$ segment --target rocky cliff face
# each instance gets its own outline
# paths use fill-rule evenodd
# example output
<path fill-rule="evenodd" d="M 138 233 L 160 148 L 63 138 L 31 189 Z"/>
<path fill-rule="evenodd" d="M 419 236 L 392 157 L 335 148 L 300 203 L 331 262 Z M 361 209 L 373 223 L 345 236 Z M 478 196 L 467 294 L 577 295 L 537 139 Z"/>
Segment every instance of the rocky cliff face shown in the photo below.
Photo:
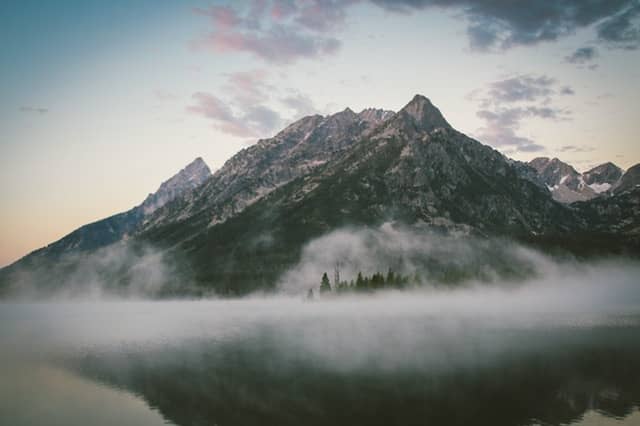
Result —
<path fill-rule="evenodd" d="M 535 169 L 541 182 L 547 186 L 554 199 L 560 202 L 568 204 L 578 201 L 586 201 L 607 193 L 610 189 L 617 185 L 623 173 L 622 169 L 609 162 L 595 167 L 584 173 L 577 172 L 572 166 L 555 158 L 540 157 L 528 162 L 529 166 Z"/>
<path fill-rule="evenodd" d="M 573 167 L 563 162 L 556 158 L 551 159 L 544 157 L 539 157 L 529 162 L 529 165 L 536 169 L 541 180 L 548 188 L 555 200 L 564 203 L 571 203 L 577 201 L 583 201 L 594 197 L 598 194 L 587 186 L 583 179 L 582 175 L 576 171 Z"/>
<path fill-rule="evenodd" d="M 628 169 L 623 175 L 618 183 L 614 185 L 613 192 L 619 194 L 636 189 L 640 187 L 640 164 L 636 164 L 636 165 Z"/>
<path fill-rule="evenodd" d="M 583 173 L 583 178 L 585 183 L 598 194 L 608 191 L 618 184 L 624 172 L 621 168 L 610 162 L 607 162 L 591 169 Z"/>
<path fill-rule="evenodd" d="M 416 97 L 406 107 L 342 150 L 330 161 L 305 175 L 280 186 L 223 222 L 195 233 L 198 216 L 187 219 L 179 228 L 194 231 L 187 239 L 170 225 L 143 232 L 141 237 L 152 243 L 172 247 L 176 250 L 190 253 L 196 281 L 213 285 L 222 293 L 244 292 L 273 285 L 281 273 L 297 261 L 301 248 L 313 238 L 345 226 L 378 226 L 385 222 L 397 222 L 450 232 L 480 235 L 508 235 L 514 237 L 568 232 L 580 221 L 575 212 L 552 200 L 547 190 L 520 176 L 515 166 L 500 153 L 454 130 L 426 98 Z"/>
<path fill-rule="evenodd" d="M 364 135 L 394 114 L 390 111 L 367 109 L 358 114 L 347 108 L 341 112 L 324 117 L 319 115 L 306 117 L 292 124 L 279 133 L 274 138 L 261 140 L 255 145 L 241 151 L 225 163 L 197 193 L 191 193 L 169 204 L 147 219 L 144 226 L 144 231 L 152 231 L 168 225 L 184 221 L 197 222 L 196 228 L 201 230 L 225 221 L 276 189 L 298 178 L 306 175 L 338 157 Z"/>
<path fill-rule="evenodd" d="M 595 247 L 640 254 L 638 185 L 640 184 L 640 166 L 634 166 L 619 179 L 619 169 L 608 163 L 581 174 L 560 160 L 539 158 L 527 164 L 509 158 L 452 128 L 439 110 L 425 97 L 418 95 L 398 112 L 369 109 L 356 113 L 348 109 L 326 117 L 308 116 L 290 125 L 274 137 L 240 151 L 210 177 L 208 169 L 199 158 L 151 195 L 136 209 L 82 228 L 52 246 L 60 248 L 59 254 L 69 250 L 89 250 L 129 238 L 127 244 L 148 247 L 150 244 L 167 258 L 184 260 L 179 268 L 189 273 L 190 287 L 231 295 L 272 287 L 282 273 L 298 261 L 302 248 L 313 239 L 343 227 L 375 227 L 388 222 L 427 228 L 443 233 L 501 236 L 578 251 Z M 118 270 L 117 280 L 127 282 L 125 267 Z M 612 187 L 597 198 L 597 188 Z M 568 206 L 555 200 L 578 201 Z M 47 256 L 58 248 L 46 248 L 43 252 Z M 181 294 L 175 287 L 171 294 Z"/>
<path fill-rule="evenodd" d="M 167 181 L 163 182 L 159 188 L 155 193 L 149 194 L 140 207 L 146 217 L 169 202 L 187 192 L 199 186 L 203 183 L 211 176 L 211 172 L 209 168 L 202 158 L 198 157 L 183 169 Z"/>

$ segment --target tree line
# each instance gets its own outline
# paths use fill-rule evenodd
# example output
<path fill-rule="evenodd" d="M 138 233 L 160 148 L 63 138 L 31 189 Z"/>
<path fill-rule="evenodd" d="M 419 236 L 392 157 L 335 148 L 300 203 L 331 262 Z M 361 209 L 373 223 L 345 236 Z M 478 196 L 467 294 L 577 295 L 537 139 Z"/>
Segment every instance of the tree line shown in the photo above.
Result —
<path fill-rule="evenodd" d="M 324 272 L 320 281 L 319 293 L 322 295 L 333 293 L 337 294 L 344 293 L 365 293 L 385 289 L 403 289 L 411 286 L 415 286 L 419 285 L 421 281 L 420 277 L 417 273 L 412 276 L 399 274 L 389 269 L 386 275 L 382 273 L 377 272 L 370 276 L 365 276 L 359 271 L 355 280 L 334 282 L 332 286 L 327 273 Z M 307 293 L 310 298 L 314 296 L 313 288 Z"/>

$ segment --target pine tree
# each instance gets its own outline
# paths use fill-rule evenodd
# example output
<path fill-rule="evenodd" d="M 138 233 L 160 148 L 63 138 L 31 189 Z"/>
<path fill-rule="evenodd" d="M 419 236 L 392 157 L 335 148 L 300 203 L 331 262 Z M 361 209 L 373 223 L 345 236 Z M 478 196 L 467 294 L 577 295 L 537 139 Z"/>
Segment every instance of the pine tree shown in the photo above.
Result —
<path fill-rule="evenodd" d="M 388 270 L 386 281 L 386 285 L 389 287 L 392 287 L 396 285 L 396 277 L 394 273 L 390 267 Z"/>
<path fill-rule="evenodd" d="M 331 287 L 329 279 L 327 273 L 325 272 L 322 277 L 321 281 L 320 290 L 321 295 L 322 293 L 331 292 Z"/>
<path fill-rule="evenodd" d="M 361 272 L 358 272 L 358 273 L 355 286 L 357 290 L 363 290 L 366 288 L 364 284 L 364 280 Z"/>

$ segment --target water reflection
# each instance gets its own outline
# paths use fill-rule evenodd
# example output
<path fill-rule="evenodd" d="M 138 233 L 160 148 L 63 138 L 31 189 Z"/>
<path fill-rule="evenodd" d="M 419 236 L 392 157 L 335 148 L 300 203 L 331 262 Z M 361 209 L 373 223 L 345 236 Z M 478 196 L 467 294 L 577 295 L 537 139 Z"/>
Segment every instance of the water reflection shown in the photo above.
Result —
<path fill-rule="evenodd" d="M 365 347 L 367 353 L 362 353 L 359 338 L 354 338 L 354 345 L 347 344 L 352 328 L 311 322 L 282 329 L 280 324 L 264 324 L 253 332 L 223 341 L 192 341 L 175 346 L 86 354 L 67 365 L 84 376 L 140 395 L 168 419 L 180 425 L 231 424 L 235 425 L 270 424 L 409 425 L 413 424 L 510 426 L 532 424 L 559 425 L 578 421 L 587 412 L 596 410 L 604 415 L 620 419 L 627 417 L 640 405 L 640 329 L 636 327 L 603 326 L 583 328 L 565 327 L 522 329 L 470 327 L 466 334 L 457 329 L 455 335 L 443 335 L 437 324 L 424 326 L 425 337 L 408 344 L 408 348 L 397 346 L 402 340 L 393 337 L 393 328 L 373 323 L 380 331 L 376 340 Z M 306 341 L 319 339 L 318 346 L 309 346 Z M 399 358 L 388 359 L 396 351 Z"/>
<path fill-rule="evenodd" d="M 160 413 L 149 408 L 144 399 L 135 397 L 131 393 L 118 390 L 111 387 L 101 385 L 59 368 L 41 364 L 15 364 L 0 368 L 0 424 L 15 426 L 32 426 L 37 425 L 58 426 L 90 425 L 95 426 L 126 425 L 131 426 L 149 426 L 169 424 Z"/>
<path fill-rule="evenodd" d="M 528 311 L 511 299 L 470 298 L 471 303 L 428 296 L 306 303 L 290 299 L 196 302 L 127 302 L 70 304 L 0 305 L 1 371 L 0 424 L 87 424 L 86 416 L 99 415 L 109 424 L 158 424 L 166 421 L 179 425 L 355 425 L 490 425 L 494 426 L 584 424 L 598 424 L 604 417 L 619 424 L 637 424 L 640 401 L 640 318 L 636 305 L 571 311 L 562 307 L 562 315 L 530 306 Z"/>

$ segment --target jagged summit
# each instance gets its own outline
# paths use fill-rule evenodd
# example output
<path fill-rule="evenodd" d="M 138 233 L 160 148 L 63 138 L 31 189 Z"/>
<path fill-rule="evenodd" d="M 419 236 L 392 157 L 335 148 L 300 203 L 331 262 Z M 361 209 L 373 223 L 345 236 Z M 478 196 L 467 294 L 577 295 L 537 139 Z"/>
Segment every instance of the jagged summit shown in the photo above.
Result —
<path fill-rule="evenodd" d="M 208 166 L 205 161 L 201 157 L 197 157 L 183 169 L 183 171 L 187 171 L 204 170 L 205 169 L 210 171 Z"/>
<path fill-rule="evenodd" d="M 399 113 L 411 117 L 418 128 L 422 130 L 429 131 L 439 128 L 453 128 L 446 120 L 438 108 L 425 96 L 418 94 L 405 106 L 401 109 Z"/>
<path fill-rule="evenodd" d="M 618 185 L 612 190 L 617 193 L 621 193 L 635 189 L 640 187 L 640 164 L 636 164 L 628 169 L 621 178 Z"/>
<path fill-rule="evenodd" d="M 211 172 L 208 166 L 201 157 L 198 157 L 190 163 L 171 178 L 161 184 L 158 190 L 154 194 L 149 194 L 141 206 L 145 215 L 152 213 L 156 210 L 187 190 L 192 189 L 200 185 L 211 176 Z"/>
<path fill-rule="evenodd" d="M 395 113 L 394 111 L 375 108 L 367 108 L 362 110 L 362 111 L 358 113 L 358 117 L 365 122 L 377 124 L 382 122 L 394 115 Z"/>
<path fill-rule="evenodd" d="M 597 184 L 602 185 L 610 185 L 607 189 L 611 187 L 611 185 L 619 180 L 622 176 L 624 172 L 621 168 L 611 162 L 606 162 L 595 167 L 583 173 L 585 182 L 589 185 Z"/>
<path fill-rule="evenodd" d="M 611 162 L 607 162 L 597 166 L 583 173 L 579 173 L 574 167 L 556 158 L 538 157 L 528 163 L 537 173 L 539 181 L 545 185 L 551 192 L 555 200 L 564 203 L 570 203 L 588 200 L 608 193 L 619 184 L 623 175 L 623 170 Z"/>

